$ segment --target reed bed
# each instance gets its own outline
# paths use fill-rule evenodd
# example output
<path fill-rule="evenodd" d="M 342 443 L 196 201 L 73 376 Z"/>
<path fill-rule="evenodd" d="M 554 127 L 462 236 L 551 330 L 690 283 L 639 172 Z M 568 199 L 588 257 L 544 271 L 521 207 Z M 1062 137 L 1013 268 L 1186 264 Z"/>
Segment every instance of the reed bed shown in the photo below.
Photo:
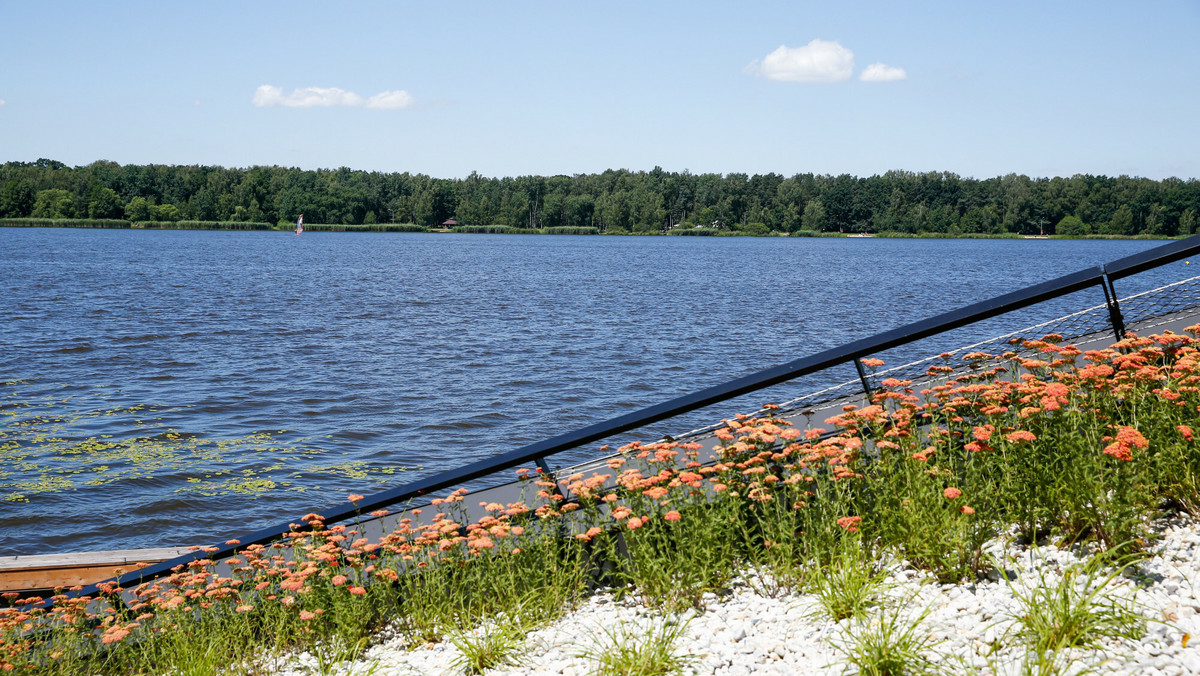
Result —
<path fill-rule="evenodd" d="M 428 232 L 429 228 L 411 223 L 384 223 L 362 224 L 322 224 L 318 223 L 310 224 L 305 223 L 304 231 L 329 232 Z M 294 224 L 283 224 L 279 229 L 294 229 Z"/>
<path fill-rule="evenodd" d="M 846 236 L 842 233 L 829 232 L 810 230 L 798 230 L 789 234 L 792 237 L 841 237 Z"/>
<path fill-rule="evenodd" d="M 462 652 L 480 658 L 463 666 L 510 663 L 517 637 L 566 613 L 600 587 L 670 613 L 701 606 L 740 570 L 754 569 L 773 586 L 766 593 L 801 589 L 834 598 L 839 617 L 864 617 L 873 612 L 872 580 L 883 557 L 904 560 L 944 582 L 971 581 L 993 569 L 983 545 L 998 536 L 1030 542 L 1086 543 L 1101 556 L 1127 563 L 1150 547 L 1152 520 L 1170 511 L 1200 513 L 1200 447 L 1195 434 L 1200 408 L 1200 324 L 1181 335 L 1130 336 L 1105 350 L 1082 352 L 1055 335 L 1014 345 L 1004 354 L 973 353 L 929 367 L 929 385 L 887 378 L 868 406 L 847 406 L 821 428 L 800 432 L 769 405 L 757 416 L 727 419 L 710 446 L 689 440 L 629 444 L 608 462 L 608 471 L 556 480 L 522 469 L 528 499 L 512 504 L 482 504 L 488 516 L 470 523 L 462 515 L 467 494 L 460 490 L 399 521 L 399 527 L 381 540 L 369 541 L 355 525 L 325 525 L 317 514 L 305 515 L 279 547 L 245 547 L 224 576 L 210 560 L 197 560 L 156 583 L 139 586 L 128 603 L 110 586 L 91 599 L 57 594 L 49 611 L 35 598 L 7 598 L 15 607 L 0 610 L 0 669 L 32 674 L 263 673 L 273 657 L 304 649 L 330 663 L 357 656 L 383 629 L 413 644 L 483 635 L 496 639 Z M 914 651 L 923 647 L 907 626 L 887 625 L 889 639 L 908 638 Z M 863 647 L 864 674 L 885 663 L 869 655 Z M 838 599 L 853 588 L 863 593 Z"/>
<path fill-rule="evenodd" d="M 0 227 L 48 227 L 71 228 L 103 228 L 126 229 L 133 225 L 130 221 L 117 219 L 60 219 L 38 218 L 0 218 Z"/>
<path fill-rule="evenodd" d="M 453 232 L 469 234 L 541 234 L 541 230 L 528 228 L 520 228 L 503 225 L 461 225 L 453 227 Z"/>
<path fill-rule="evenodd" d="M 199 230 L 270 230 L 274 228 L 271 224 L 263 222 L 216 221 L 180 220 L 182 221 L 139 221 L 132 224 L 133 229 L 176 229 Z"/>
<path fill-rule="evenodd" d="M 560 226 L 537 229 L 516 227 L 501 225 L 460 225 L 453 228 L 453 232 L 473 234 L 532 234 L 555 235 L 596 235 L 601 234 L 597 228 L 591 227 Z"/>
<path fill-rule="evenodd" d="M 600 234 L 599 229 L 594 227 L 562 226 L 557 226 L 553 227 L 541 228 L 541 234 L 558 235 L 596 235 Z"/>

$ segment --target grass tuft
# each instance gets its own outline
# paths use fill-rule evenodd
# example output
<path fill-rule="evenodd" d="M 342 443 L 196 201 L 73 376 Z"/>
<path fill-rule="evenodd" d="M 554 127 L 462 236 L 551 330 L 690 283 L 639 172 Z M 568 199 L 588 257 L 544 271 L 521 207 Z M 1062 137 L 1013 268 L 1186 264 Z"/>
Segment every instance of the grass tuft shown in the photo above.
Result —
<path fill-rule="evenodd" d="M 845 662 L 863 676 L 910 676 L 941 673 L 932 650 L 937 644 L 924 629 L 923 623 L 929 612 L 928 608 L 915 617 L 906 617 L 899 607 L 882 606 L 880 611 L 870 618 L 858 620 L 850 626 L 848 639 L 841 643 L 835 643 L 834 647 L 846 656 Z"/>
<path fill-rule="evenodd" d="M 493 624 L 473 631 L 455 631 L 449 634 L 448 639 L 458 650 L 460 654 L 450 663 L 453 667 L 469 674 L 482 674 L 488 670 L 501 666 L 516 666 L 521 664 L 520 652 L 524 646 L 524 633 L 518 628 L 508 624 Z"/>
<path fill-rule="evenodd" d="M 1121 572 L 1120 561 L 1114 568 L 1105 565 L 1112 562 L 1109 557 L 1098 555 L 1083 563 L 1067 568 L 1055 582 L 1047 582 L 1045 570 L 1039 570 L 1039 584 L 1029 589 L 1011 588 L 1020 609 L 1015 615 L 1015 637 L 1027 644 L 1034 653 L 1039 655 L 1069 648 L 1098 648 L 1104 638 L 1141 639 L 1146 633 L 1146 619 L 1132 607 L 1132 603 L 1112 595 L 1109 585 Z"/>
<path fill-rule="evenodd" d="M 647 630 L 623 625 L 602 628 L 599 634 L 593 634 L 593 644 L 580 651 L 577 656 L 589 660 L 593 665 L 591 673 L 597 676 L 662 676 L 681 673 L 686 666 L 694 660 L 694 656 L 676 654 L 676 644 L 686 631 L 688 622 L 677 617 L 664 618 Z"/>
<path fill-rule="evenodd" d="M 820 608 L 813 614 L 836 622 L 849 618 L 864 620 L 871 609 L 880 606 L 880 596 L 886 574 L 860 550 L 846 548 L 827 566 L 814 566 L 805 579 L 805 591 L 817 598 Z"/>

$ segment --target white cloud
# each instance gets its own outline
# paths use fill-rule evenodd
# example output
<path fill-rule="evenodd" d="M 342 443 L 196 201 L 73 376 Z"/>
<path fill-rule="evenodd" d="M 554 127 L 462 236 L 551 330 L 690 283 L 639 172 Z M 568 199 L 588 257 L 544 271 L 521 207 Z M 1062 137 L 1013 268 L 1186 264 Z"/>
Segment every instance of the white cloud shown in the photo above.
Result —
<path fill-rule="evenodd" d="M 760 61 L 756 60 L 747 67 L 748 71 L 776 81 L 813 83 L 826 83 L 846 81 L 852 77 L 854 66 L 854 56 L 852 51 L 842 46 L 838 42 L 815 39 L 805 46 L 792 48 L 782 45 Z"/>
<path fill-rule="evenodd" d="M 337 88 L 312 87 L 296 89 L 286 95 L 282 88 L 270 85 L 263 85 L 258 87 L 252 99 L 253 105 L 260 107 L 282 106 L 289 107 L 330 107 L 334 106 L 355 107 L 364 107 L 380 109 L 396 109 L 408 107 L 413 101 L 413 97 L 403 90 L 385 91 L 379 94 L 366 98 L 358 94 Z"/>
<path fill-rule="evenodd" d="M 6 105 L 6 101 L 4 99 L 0 99 L 0 107 L 2 107 Z"/>
<path fill-rule="evenodd" d="M 366 107 L 380 109 L 400 109 L 408 107 L 414 100 L 412 96 L 403 90 L 390 90 L 370 97 L 366 103 Z"/>
<path fill-rule="evenodd" d="M 890 66 L 878 62 L 870 65 L 865 68 L 860 75 L 860 80 L 866 82 L 883 82 L 903 80 L 907 77 L 906 72 L 902 68 Z"/>

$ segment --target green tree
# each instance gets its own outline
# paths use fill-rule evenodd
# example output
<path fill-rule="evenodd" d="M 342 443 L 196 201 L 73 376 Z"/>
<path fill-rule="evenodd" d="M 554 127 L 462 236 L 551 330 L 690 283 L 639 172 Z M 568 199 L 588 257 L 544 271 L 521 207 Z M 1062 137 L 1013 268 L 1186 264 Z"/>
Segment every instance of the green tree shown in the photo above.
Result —
<path fill-rule="evenodd" d="M 983 208 L 975 208 L 970 210 L 962 217 L 960 227 L 964 232 L 973 233 L 981 233 L 996 234 L 1004 231 L 1000 217 L 995 208 L 989 205 Z"/>
<path fill-rule="evenodd" d="M 570 226 L 579 227 L 586 227 L 591 226 L 595 207 L 594 199 L 589 195 L 573 195 L 568 197 L 564 205 L 565 217 L 565 224 Z"/>
<path fill-rule="evenodd" d="M 75 217 L 74 199 L 69 191 L 61 189 L 50 189 L 37 192 L 31 216 L 38 218 L 61 219 Z"/>
<path fill-rule="evenodd" d="M 127 219 L 135 222 L 152 220 L 151 215 L 151 209 L 152 203 L 145 198 L 139 196 L 131 199 L 125 207 L 125 214 Z"/>
<path fill-rule="evenodd" d="M 431 191 L 422 191 L 416 195 L 413 207 L 413 218 L 415 223 L 425 226 L 429 226 L 440 225 L 441 221 L 435 222 L 435 208 L 434 197 Z"/>
<path fill-rule="evenodd" d="M 1161 205 L 1156 203 L 1147 210 L 1143 231 L 1144 233 L 1158 236 L 1171 234 L 1165 216 L 1164 209 Z"/>
<path fill-rule="evenodd" d="M 806 204 L 802 217 L 802 226 L 804 230 L 822 231 L 826 223 L 826 215 L 824 207 L 822 203 L 818 198 L 810 201 Z"/>
<path fill-rule="evenodd" d="M 936 208 L 932 208 L 928 211 L 925 223 L 929 232 L 936 233 L 945 233 L 954 234 L 959 232 L 958 223 L 958 216 L 955 208 L 948 204 Z"/>
<path fill-rule="evenodd" d="M 562 195 L 557 193 L 550 193 L 545 196 L 542 207 L 538 213 L 538 221 L 539 227 L 547 228 L 565 225 L 564 218 L 565 201 Z"/>
<path fill-rule="evenodd" d="M 169 203 L 157 205 L 150 209 L 153 221 L 173 222 L 181 220 L 182 214 L 176 205 Z"/>
<path fill-rule="evenodd" d="M 1069 215 L 1061 219 L 1056 226 L 1055 233 L 1059 235 L 1070 236 L 1081 236 L 1089 234 L 1090 231 L 1087 225 L 1078 217 L 1073 215 Z"/>
<path fill-rule="evenodd" d="M 405 195 L 400 195 L 395 197 L 387 203 L 386 210 L 390 217 L 390 222 L 410 223 L 414 222 L 412 207 L 412 200 L 411 196 Z"/>
<path fill-rule="evenodd" d="M 1101 228 L 1102 234 L 1126 235 L 1130 235 L 1134 234 L 1134 219 L 1132 211 L 1127 204 L 1122 204 L 1114 213 L 1110 222 L 1105 226 Z"/>
<path fill-rule="evenodd" d="M 799 208 L 794 204 L 787 204 L 784 208 L 781 225 L 784 230 L 788 232 L 794 232 L 802 228 L 802 214 Z"/>
<path fill-rule="evenodd" d="M 97 186 L 91 193 L 87 208 L 88 218 L 99 219 L 120 218 L 124 211 L 124 204 L 117 193 L 111 189 Z"/>
<path fill-rule="evenodd" d="M 1186 236 L 1194 234 L 1197 234 L 1196 225 L 1197 227 L 1197 214 L 1195 210 L 1191 208 L 1187 208 L 1180 214 L 1178 234 Z"/>
<path fill-rule="evenodd" d="M 0 188 L 0 218 L 11 217 L 24 217 L 31 214 L 34 203 L 34 192 L 26 182 L 17 180 L 11 180 L 4 183 L 3 188 Z"/>

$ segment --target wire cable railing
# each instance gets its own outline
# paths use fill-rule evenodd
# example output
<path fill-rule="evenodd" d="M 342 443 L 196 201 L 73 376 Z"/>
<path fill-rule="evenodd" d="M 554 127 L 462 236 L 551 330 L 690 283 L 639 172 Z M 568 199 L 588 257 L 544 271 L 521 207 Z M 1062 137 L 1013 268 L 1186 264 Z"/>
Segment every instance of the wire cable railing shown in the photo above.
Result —
<path fill-rule="evenodd" d="M 858 394 L 872 392 L 871 378 L 905 373 L 937 357 L 916 360 L 877 374 L 867 374 L 860 360 L 937 335 L 1087 289 L 1102 288 L 1104 303 L 1030 328 L 1055 330 L 1054 326 L 1075 325 L 1081 329 L 1111 331 L 1115 340 L 1125 334 L 1126 312 L 1140 319 L 1161 308 L 1163 295 L 1177 296 L 1168 306 L 1200 305 L 1200 276 L 1127 298 L 1125 308 L 1119 300 L 1113 282 L 1200 253 L 1200 234 L 973 304 L 851 342 L 601 422 L 587 426 L 367 496 L 361 500 L 314 511 L 326 525 L 359 518 L 364 514 L 428 497 L 438 492 L 516 467 L 534 464 L 548 472 L 547 458 L 615 435 L 837 366 L 854 364 L 860 377 L 789 401 L 792 406 L 836 399 L 858 386 Z M 72 592 L 68 596 L 94 595 L 100 583 L 127 589 L 171 574 L 174 569 L 198 559 L 221 561 L 248 547 L 273 543 L 299 527 L 290 520 L 239 535 L 222 544 L 211 546 Z M 955 350 L 962 351 L 1013 338 L 1018 333 L 1013 333 Z M 687 434 L 703 433 L 703 428 Z"/>

